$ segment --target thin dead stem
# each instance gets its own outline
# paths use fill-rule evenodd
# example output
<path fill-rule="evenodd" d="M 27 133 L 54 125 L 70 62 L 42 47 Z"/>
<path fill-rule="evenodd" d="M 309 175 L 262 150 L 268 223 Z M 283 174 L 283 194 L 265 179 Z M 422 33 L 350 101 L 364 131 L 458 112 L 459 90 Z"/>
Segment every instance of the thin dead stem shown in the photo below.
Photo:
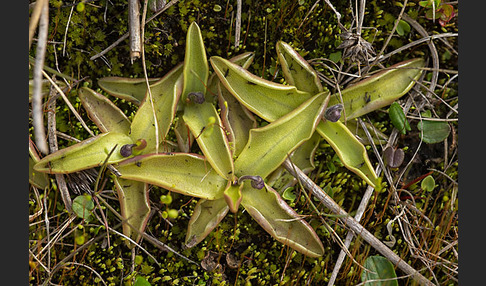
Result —
<path fill-rule="evenodd" d="M 334 213 L 340 215 L 340 219 L 352 230 L 359 235 L 374 248 L 404 272 L 411 275 L 412 278 L 418 282 L 425 285 L 434 285 L 429 280 L 405 262 L 378 239 L 361 225 L 354 219 L 336 203 L 329 196 L 295 165 L 288 160 L 285 160 L 283 164 L 286 169 L 294 176 L 299 178 L 305 188 L 312 192 L 313 195 L 317 198 L 328 208 Z"/>
<path fill-rule="evenodd" d="M 234 46 L 236 49 L 239 45 L 240 39 L 241 23 L 242 5 L 242 0 L 237 0 L 237 5 L 235 23 L 235 41 Z"/>
<path fill-rule="evenodd" d="M 50 152 L 53 153 L 58 151 L 58 146 L 56 132 L 56 99 L 60 96 L 55 90 L 51 88 L 49 100 L 47 107 L 48 111 L 48 133 Z M 72 203 L 71 199 L 64 176 L 65 175 L 59 174 L 55 174 L 56 181 L 66 210 L 70 213 L 72 212 Z"/>
<path fill-rule="evenodd" d="M 44 125 L 42 97 L 42 74 L 46 49 L 49 17 L 48 14 L 48 1 L 44 0 L 40 0 L 38 4 L 40 7 L 40 14 L 38 39 L 35 62 L 33 69 L 33 76 L 34 86 L 32 100 L 32 112 L 35 141 L 40 152 L 44 154 L 48 154 L 48 149 Z"/>
<path fill-rule="evenodd" d="M 129 37 L 129 32 L 128 32 L 123 35 L 116 41 L 105 49 L 99 53 L 91 57 L 90 60 L 94 60 L 100 57 L 101 57 L 119 44 L 123 41 Z M 147 20 L 145 23 L 148 23 L 157 17 L 171 7 L 178 2 L 180 1 L 178 0 L 172 0 L 164 6 L 164 7 L 149 18 Z"/>

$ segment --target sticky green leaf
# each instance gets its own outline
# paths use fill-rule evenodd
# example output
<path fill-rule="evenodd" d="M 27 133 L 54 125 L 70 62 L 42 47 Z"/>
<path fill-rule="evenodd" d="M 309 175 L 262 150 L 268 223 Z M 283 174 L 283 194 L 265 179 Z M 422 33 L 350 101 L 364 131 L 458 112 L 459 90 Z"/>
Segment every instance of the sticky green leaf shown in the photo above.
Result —
<path fill-rule="evenodd" d="M 370 112 L 389 105 L 397 99 L 401 97 L 411 89 L 422 72 L 420 68 L 424 66 L 424 59 L 413 59 L 398 63 L 352 86 L 342 90 L 342 96 L 346 119 L 349 120 L 363 115 Z M 338 94 L 333 94 L 329 102 L 329 106 L 341 103 Z M 344 116 L 341 116 L 341 121 L 344 121 Z"/>
<path fill-rule="evenodd" d="M 105 77 L 98 80 L 98 85 L 104 90 L 111 95 L 128 101 L 138 105 L 142 102 L 146 94 L 147 88 L 147 84 L 145 78 L 135 78 L 113 77 Z M 148 80 L 150 85 L 161 79 L 159 78 L 149 78 Z"/>
<path fill-rule="evenodd" d="M 186 37 L 186 46 L 183 71 L 183 89 L 181 98 L 184 102 L 190 92 L 199 92 L 206 93 L 206 85 L 208 81 L 209 69 L 203 39 L 199 28 L 196 22 L 192 22 L 188 29 Z"/>
<path fill-rule="evenodd" d="M 90 118 L 102 132 L 107 132 L 111 131 L 119 133 L 128 134 L 130 127 L 130 122 L 123 112 L 106 97 L 99 93 L 98 93 L 91 89 L 86 87 L 81 87 L 78 91 L 78 97 L 80 98 L 81 102 L 88 113 Z"/>
<path fill-rule="evenodd" d="M 228 213 L 229 207 L 227 203 L 224 198 L 213 200 L 205 200 L 203 199 L 199 200 L 195 207 L 189 223 L 186 235 L 185 244 L 189 248 L 194 246 L 203 240 L 220 222 L 225 216 Z"/>
<path fill-rule="evenodd" d="M 264 119 L 268 121 L 274 121 L 291 111 L 311 97 L 310 93 L 300 91 L 294 86 L 285 85 L 276 83 L 263 79 L 252 74 L 245 69 L 221 57 L 213 56 L 210 61 L 215 71 L 223 84 L 238 100 L 242 104 L 251 111 Z"/>
<path fill-rule="evenodd" d="M 85 220 L 89 220 L 89 219 L 94 208 L 94 203 L 91 196 L 86 194 L 87 195 L 81 195 L 76 197 L 73 201 L 72 205 L 72 209 L 77 216 Z"/>
<path fill-rule="evenodd" d="M 259 190 L 251 187 L 246 183 L 242 191 L 243 197 L 241 204 L 256 221 L 273 237 L 278 241 L 310 257 L 318 257 L 324 255 L 324 249 L 322 244 L 316 233 L 308 223 L 303 219 L 290 207 L 284 201 L 277 192 L 267 185 L 265 189 Z"/>
<path fill-rule="evenodd" d="M 417 128 L 421 131 L 420 136 L 425 143 L 431 144 L 438 143 L 443 141 L 449 136 L 450 132 L 450 127 L 447 122 L 439 121 L 433 121 L 423 118 L 423 120 L 417 124 Z"/>
<path fill-rule="evenodd" d="M 238 177 L 244 175 L 257 175 L 265 178 L 283 162 L 292 151 L 305 141 L 309 139 L 312 135 L 320 118 L 329 98 L 328 93 L 323 92 L 316 95 L 291 112 L 277 120 L 263 127 L 251 130 L 249 141 L 235 162 L 235 173 Z"/>
<path fill-rule="evenodd" d="M 288 84 L 295 86 L 299 90 L 307 92 L 312 95 L 316 94 L 323 91 L 323 89 L 316 71 L 311 67 L 305 59 L 288 44 L 282 41 L 278 41 L 276 45 L 276 49 L 279 61 L 282 67 L 283 73 Z"/>
<path fill-rule="evenodd" d="M 234 175 L 234 169 L 232 156 L 227 138 L 224 129 L 223 131 L 221 120 L 218 113 L 213 104 L 204 101 L 202 104 L 193 103 L 189 103 L 185 106 L 183 118 L 196 140 L 198 145 L 208 161 L 217 173 L 224 178 L 231 179 Z"/>
<path fill-rule="evenodd" d="M 367 258 L 364 263 L 364 268 L 361 275 L 361 279 L 365 286 L 398 286 L 397 277 L 392 263 L 384 257 L 378 255 L 376 256 L 371 256 Z M 379 281 L 373 281 L 377 279 Z"/>
<path fill-rule="evenodd" d="M 142 236 L 138 233 L 144 231 L 148 221 L 150 212 L 150 207 L 148 199 L 148 184 L 141 182 L 114 177 L 114 180 L 120 204 L 120 208 L 121 214 L 126 221 L 122 226 L 123 228 L 123 233 L 138 243 Z M 127 240 L 126 242 L 129 247 L 135 246 Z"/>
<path fill-rule="evenodd" d="M 126 160 L 118 164 L 117 169 L 121 174 L 121 178 L 144 182 L 162 187 L 168 190 L 190 196 L 208 199 L 215 199 L 223 197 L 223 192 L 226 187 L 227 181 L 216 173 L 204 158 L 194 154 L 178 153 L 173 154 L 154 154 L 137 156 Z"/>
<path fill-rule="evenodd" d="M 250 110 L 266 120 L 273 121 L 292 111 L 300 100 L 308 98 L 309 94 L 298 91 L 292 86 L 279 85 L 271 82 L 265 81 L 240 68 L 230 62 L 218 57 L 211 57 L 210 60 L 215 71 L 226 88 L 243 104 Z M 356 173 L 369 183 L 374 185 L 374 181 L 377 177 L 372 167 L 364 147 L 353 135 L 346 127 L 340 124 L 335 124 L 328 131 L 324 126 L 330 125 L 330 123 L 319 123 L 317 131 L 327 140 L 331 140 L 330 144 L 342 158 L 343 162 L 347 168 Z M 254 85 L 248 85 L 249 80 L 253 80 Z M 340 144 L 347 146 L 340 150 Z M 278 101 L 278 105 L 273 103 Z"/>
<path fill-rule="evenodd" d="M 312 171 L 315 167 L 314 161 L 315 153 L 321 139 L 321 135 L 316 132 L 314 132 L 311 138 L 298 147 L 295 151 L 291 153 L 290 158 L 293 164 L 297 166 L 302 171 L 307 174 Z M 288 172 L 282 165 L 278 169 L 273 172 L 268 178 L 268 184 L 280 192 L 280 190 L 285 189 L 291 186 L 295 185 L 296 181 L 295 177 Z"/>
<path fill-rule="evenodd" d="M 191 133 L 191 132 L 185 123 L 183 117 L 182 116 L 178 117 L 174 127 L 174 132 L 176 136 L 177 140 L 177 144 L 181 152 L 186 153 L 190 151 L 192 144 L 194 140 L 194 136 Z"/>
<path fill-rule="evenodd" d="M 252 114 L 243 106 L 228 92 L 224 86 L 218 84 L 218 95 L 219 105 L 221 109 L 221 119 L 227 133 L 227 136 L 233 156 L 236 157 L 240 154 L 244 147 L 247 143 L 249 138 L 249 131 L 257 126 L 256 120 Z"/>
<path fill-rule="evenodd" d="M 377 176 L 367 155 L 365 147 L 362 145 L 343 123 L 339 121 L 337 122 L 324 121 L 318 124 L 316 131 L 331 145 L 331 147 L 335 150 L 341 161 L 347 168 L 358 175 L 370 185 L 374 187 L 377 179 Z"/>
<path fill-rule="evenodd" d="M 166 136 L 169 130 L 175 116 L 177 103 L 181 94 L 182 84 L 182 65 L 178 65 L 169 72 L 162 78 L 150 86 L 153 102 L 153 108 L 147 90 L 147 95 L 141 104 L 133 119 L 130 130 L 130 135 L 133 140 L 143 139 L 147 141 L 147 146 L 144 150 L 143 153 L 153 152 L 156 147 L 156 129 L 154 116 L 157 118 L 159 140 L 160 144 Z"/>
<path fill-rule="evenodd" d="M 34 170 L 53 174 L 58 173 L 70 173 L 102 165 L 114 147 L 115 149 L 109 158 L 106 164 L 112 164 L 127 159 L 120 154 L 120 148 L 124 145 L 134 143 L 129 136 L 121 133 L 112 132 L 108 132 L 90 138 L 71 146 L 50 154 L 42 159 L 34 166 Z"/>
<path fill-rule="evenodd" d="M 253 61 L 254 57 L 254 53 L 252 52 L 247 52 L 240 54 L 229 59 L 229 61 L 230 61 L 240 66 L 245 69 L 249 69 L 248 68 L 251 64 Z"/>

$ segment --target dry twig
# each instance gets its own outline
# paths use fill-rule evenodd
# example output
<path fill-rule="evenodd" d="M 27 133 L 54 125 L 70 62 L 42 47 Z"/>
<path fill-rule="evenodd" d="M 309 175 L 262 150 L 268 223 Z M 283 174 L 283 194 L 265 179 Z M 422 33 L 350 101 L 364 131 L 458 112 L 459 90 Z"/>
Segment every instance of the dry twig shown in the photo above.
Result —
<path fill-rule="evenodd" d="M 142 43 L 141 45 L 140 25 L 139 2 L 138 0 L 129 0 L 128 10 L 129 32 L 130 54 L 130 59 L 132 64 L 136 59 L 140 58 L 141 53 L 141 49 Z"/>
<path fill-rule="evenodd" d="M 111 45 L 99 53 L 91 57 L 90 60 L 94 60 L 102 56 L 115 47 L 123 41 L 129 37 L 129 32 L 127 32 Z M 178 0 L 172 0 L 163 7 L 163 8 L 147 19 L 146 23 L 148 23 L 154 19 L 162 13 L 178 2 L 180 1 Z"/>
<path fill-rule="evenodd" d="M 38 2 L 41 8 L 39 26 L 38 40 L 36 52 L 36 58 L 33 70 L 33 76 L 34 86 L 32 100 L 32 110 L 33 124 L 36 144 L 40 152 L 44 154 L 48 154 L 48 149 L 45 132 L 43 116 L 42 91 L 42 74 L 46 49 L 48 28 L 48 1 L 43 0 Z"/>
<path fill-rule="evenodd" d="M 56 100 L 59 95 L 53 88 L 51 90 L 47 108 L 48 110 L 48 133 L 50 152 L 53 153 L 58 151 L 58 146 L 56 132 Z M 72 203 L 71 199 L 64 176 L 61 174 L 55 174 L 56 181 L 64 204 L 67 211 L 70 213 L 72 212 Z"/>
<path fill-rule="evenodd" d="M 295 165 L 287 159 L 283 164 L 286 169 L 294 176 L 300 180 L 305 188 L 312 192 L 313 195 L 320 200 L 323 205 L 330 209 L 333 213 L 339 215 L 341 220 L 352 230 L 359 235 L 374 248 L 389 260 L 393 264 L 399 268 L 407 274 L 411 275 L 412 278 L 423 285 L 435 285 L 404 261 L 372 234 L 360 224 L 345 211 L 317 185 Z"/>

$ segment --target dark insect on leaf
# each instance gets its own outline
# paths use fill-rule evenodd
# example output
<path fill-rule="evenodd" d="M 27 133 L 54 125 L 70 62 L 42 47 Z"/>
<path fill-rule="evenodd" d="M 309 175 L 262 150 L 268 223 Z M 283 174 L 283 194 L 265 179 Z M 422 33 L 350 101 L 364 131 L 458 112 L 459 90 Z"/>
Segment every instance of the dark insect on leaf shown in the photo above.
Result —
<path fill-rule="evenodd" d="M 132 148 L 136 146 L 136 144 L 124 144 L 120 149 L 120 154 L 124 157 L 128 157 L 132 155 Z"/>
<path fill-rule="evenodd" d="M 343 106 L 340 104 L 336 104 L 326 109 L 324 116 L 326 119 L 327 120 L 332 122 L 336 122 L 340 119 L 342 110 L 343 110 Z"/>

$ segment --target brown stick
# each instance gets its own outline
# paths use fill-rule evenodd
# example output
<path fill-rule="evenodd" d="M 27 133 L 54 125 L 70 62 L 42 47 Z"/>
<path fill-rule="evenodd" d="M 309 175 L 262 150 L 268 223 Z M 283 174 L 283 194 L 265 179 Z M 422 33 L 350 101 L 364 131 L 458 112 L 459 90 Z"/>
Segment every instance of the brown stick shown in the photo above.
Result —
<path fill-rule="evenodd" d="M 48 2 L 44 1 L 42 4 L 39 25 L 38 39 L 35 63 L 33 70 L 33 78 L 34 86 L 32 100 L 32 111 L 33 123 L 35 138 L 35 142 L 40 152 L 44 154 L 48 154 L 48 149 L 45 132 L 43 115 L 42 92 L 42 70 L 44 65 L 44 61 L 46 49 L 48 28 Z"/>
<path fill-rule="evenodd" d="M 58 151 L 58 146 L 56 132 L 55 133 L 56 127 L 56 100 L 59 96 L 59 93 L 56 92 L 54 88 L 51 87 L 49 102 L 47 106 L 48 114 L 48 131 L 49 145 L 51 153 Z M 71 199 L 64 176 L 61 174 L 55 174 L 56 181 L 64 204 L 66 209 L 70 214 L 72 211 L 72 203 Z"/>
<path fill-rule="evenodd" d="M 282 165 L 294 176 L 299 179 L 305 188 L 310 191 L 328 208 L 335 214 L 337 214 L 340 218 L 355 234 L 360 236 L 374 248 L 390 261 L 392 263 L 422 285 L 434 285 L 434 284 L 409 265 L 366 229 L 343 209 L 317 185 L 295 165 L 290 160 L 286 159 Z"/>
<path fill-rule="evenodd" d="M 235 23 L 235 40 L 234 47 L 236 48 L 239 46 L 240 38 L 241 21 L 242 5 L 242 0 L 237 0 L 237 7 Z"/>
<path fill-rule="evenodd" d="M 129 32 L 127 32 L 111 45 L 99 53 L 91 57 L 90 60 L 94 60 L 102 56 L 126 39 L 129 37 Z M 178 2 L 180 1 L 178 0 L 173 0 L 168 3 L 159 11 L 147 19 L 146 23 L 148 23 L 154 19 L 162 13 Z"/>
<path fill-rule="evenodd" d="M 141 54 L 141 47 L 140 24 L 140 19 L 139 4 L 138 0 L 129 0 L 128 12 L 129 30 L 130 55 L 130 59 L 132 64 L 136 59 L 140 58 Z"/>

